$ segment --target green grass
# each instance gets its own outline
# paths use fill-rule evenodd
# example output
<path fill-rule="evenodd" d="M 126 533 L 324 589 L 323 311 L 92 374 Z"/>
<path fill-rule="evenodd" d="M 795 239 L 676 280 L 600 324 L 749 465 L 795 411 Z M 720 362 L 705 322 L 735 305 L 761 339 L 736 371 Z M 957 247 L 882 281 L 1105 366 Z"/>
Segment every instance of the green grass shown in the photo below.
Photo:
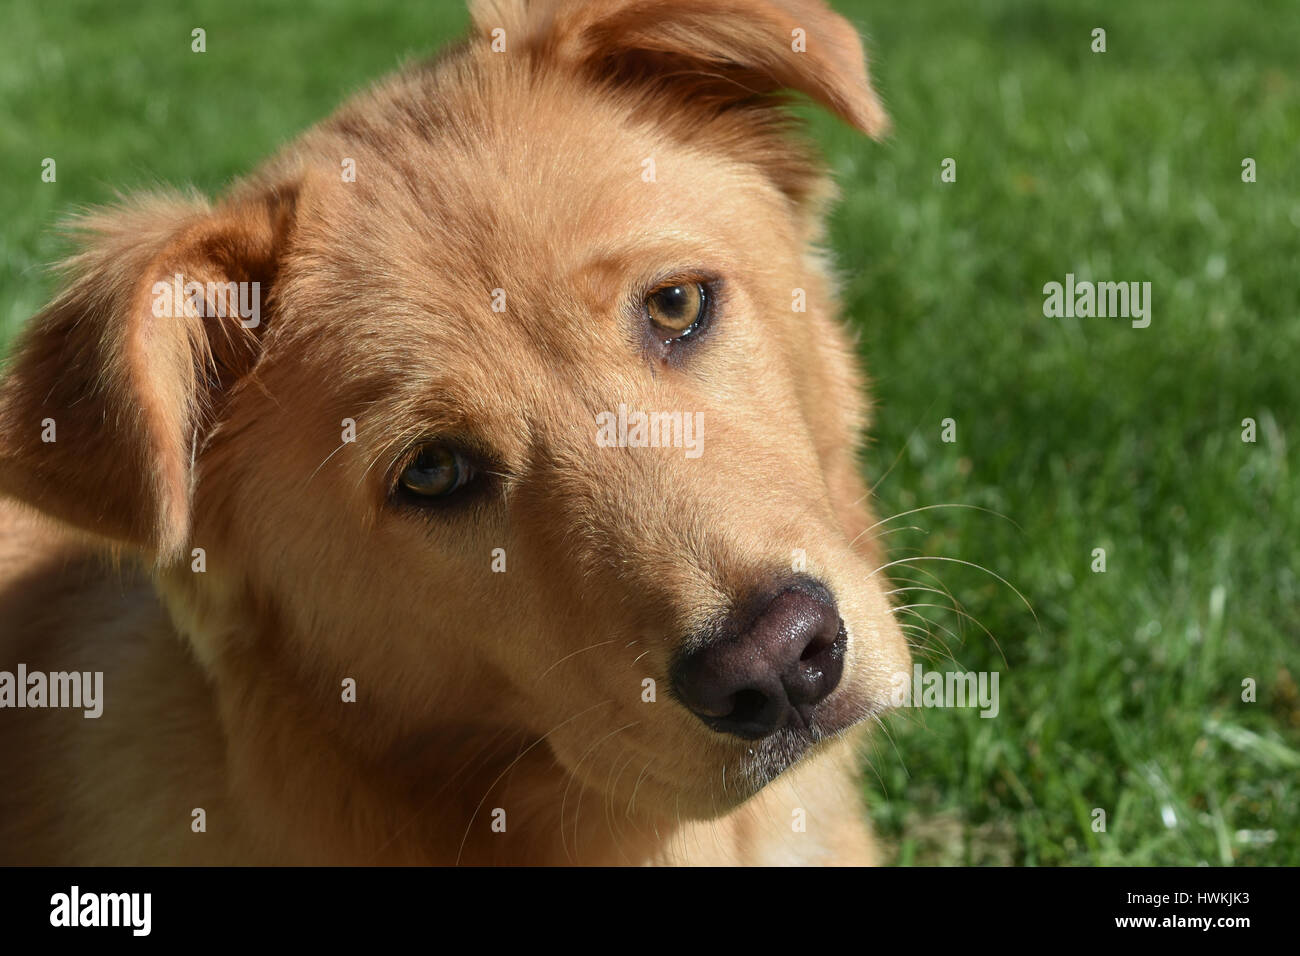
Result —
<path fill-rule="evenodd" d="M 892 556 L 947 556 L 971 562 L 1006 578 L 1030 600 L 1034 615 L 995 576 L 957 564 L 934 562 L 897 568 L 922 584 L 930 571 L 998 641 L 954 613 L 923 608 L 933 668 L 949 667 L 940 638 L 963 669 L 1001 671 L 1001 715 L 985 720 L 969 710 L 915 710 L 888 719 L 891 741 L 879 736 L 863 786 L 891 857 L 905 863 L 1150 864 L 1300 864 L 1300 527 L 1292 421 L 1300 403 L 1300 78 L 1295 69 L 1300 29 L 1291 1 L 1155 0 L 1137 3 L 932 0 L 839 3 L 871 37 L 877 79 L 896 122 L 886 145 L 867 143 L 823 116 L 811 120 L 844 190 L 832 233 L 879 406 L 868 462 L 882 516 L 947 502 L 989 509 L 937 508 L 889 523 Z M 162 181 L 216 191 L 366 82 L 454 36 L 466 20 L 457 3 L 315 1 L 270 12 L 253 0 L 203 0 L 192 13 L 120 3 L 19 0 L 5 8 L 0 62 L 0 341 L 38 309 L 53 288 L 42 267 L 63 252 L 50 227 L 71 208 Z M 1041 287 L 1066 276 L 1153 283 L 1153 321 L 1145 330 L 1116 319 L 1044 319 Z M 190 53 L 189 31 L 205 27 L 209 53 Z M 58 160 L 58 183 L 40 182 L 41 159 Z M 1090 52 L 1090 30 L 1106 28 L 1108 52 Z M 1241 182 L 1241 160 L 1256 159 L 1258 183 Z M 944 157 L 957 160 L 957 182 L 939 181 Z M 1242 443 L 1241 420 L 1258 421 L 1258 441 Z M 957 442 L 939 441 L 943 418 L 957 422 Z M 1241 701 L 1243 678 L 1258 682 L 1257 703 Z M 1096 547 L 1106 548 L 1107 572 L 1089 570 Z M 1093 809 L 1106 811 L 1106 832 L 1092 832 Z"/>

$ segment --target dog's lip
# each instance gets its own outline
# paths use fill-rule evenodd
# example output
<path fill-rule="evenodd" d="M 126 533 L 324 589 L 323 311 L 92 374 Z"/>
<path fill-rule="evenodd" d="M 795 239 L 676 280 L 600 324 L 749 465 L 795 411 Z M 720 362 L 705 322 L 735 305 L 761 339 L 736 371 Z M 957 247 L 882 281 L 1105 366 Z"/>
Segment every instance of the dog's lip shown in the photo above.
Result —
<path fill-rule="evenodd" d="M 755 792 L 799 762 L 818 746 L 832 741 L 860 723 L 889 709 L 887 705 L 845 690 L 833 695 L 815 709 L 805 724 L 787 725 L 761 740 L 742 742 L 742 762 L 747 777 L 755 784 Z"/>
<path fill-rule="evenodd" d="M 842 733 L 857 725 L 890 709 L 890 703 L 850 688 L 841 688 L 839 692 L 833 694 L 814 709 L 808 725 L 817 739 L 826 739 Z"/>
<path fill-rule="evenodd" d="M 892 709 L 892 705 L 886 700 L 880 700 L 855 688 L 842 687 L 808 711 L 797 710 L 803 720 L 802 724 L 790 725 L 786 728 L 805 738 L 810 745 L 834 738 L 863 722 Z"/>

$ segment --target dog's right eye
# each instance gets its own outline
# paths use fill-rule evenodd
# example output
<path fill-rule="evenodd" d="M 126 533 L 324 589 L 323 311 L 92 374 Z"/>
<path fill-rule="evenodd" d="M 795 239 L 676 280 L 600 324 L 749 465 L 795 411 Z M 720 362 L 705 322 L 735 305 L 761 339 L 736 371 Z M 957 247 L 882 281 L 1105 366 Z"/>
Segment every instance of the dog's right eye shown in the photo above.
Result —
<path fill-rule="evenodd" d="M 661 334 L 668 340 L 687 337 L 700 328 L 707 313 L 709 302 L 708 293 L 704 283 L 692 282 L 676 282 L 656 288 L 647 296 L 645 304 L 648 315 Z"/>
<path fill-rule="evenodd" d="M 425 444 L 417 450 L 415 456 L 403 469 L 399 478 L 399 486 L 412 495 L 425 499 L 440 499 L 449 497 L 462 489 L 472 481 L 477 473 L 475 467 L 461 452 L 450 446 L 439 444 Z"/>

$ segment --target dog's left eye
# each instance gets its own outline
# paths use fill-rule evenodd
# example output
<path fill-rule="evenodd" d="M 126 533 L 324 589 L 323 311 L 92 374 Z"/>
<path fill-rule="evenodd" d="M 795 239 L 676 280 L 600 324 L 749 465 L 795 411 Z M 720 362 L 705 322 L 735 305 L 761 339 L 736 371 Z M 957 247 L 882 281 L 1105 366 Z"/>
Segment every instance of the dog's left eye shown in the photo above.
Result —
<path fill-rule="evenodd" d="M 401 473 L 399 481 L 401 487 L 408 492 L 422 498 L 445 498 L 464 488 L 477 475 L 474 466 L 463 454 L 451 447 L 439 444 L 427 444 L 418 449 L 416 455 Z"/>
<path fill-rule="evenodd" d="M 705 317 L 708 309 L 708 293 L 705 286 L 698 282 L 679 282 L 657 288 L 648 295 L 645 301 L 646 313 L 662 333 L 669 333 L 669 338 L 682 338 L 696 331 Z"/>

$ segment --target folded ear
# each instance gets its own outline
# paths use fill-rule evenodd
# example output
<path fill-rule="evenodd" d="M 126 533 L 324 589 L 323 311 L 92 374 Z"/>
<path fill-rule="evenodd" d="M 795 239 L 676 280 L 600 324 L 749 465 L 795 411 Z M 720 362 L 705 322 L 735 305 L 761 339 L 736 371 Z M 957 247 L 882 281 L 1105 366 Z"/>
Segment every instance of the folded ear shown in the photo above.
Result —
<path fill-rule="evenodd" d="M 64 291 L 30 323 L 14 348 L 0 391 L 0 491 L 81 529 L 167 560 L 184 547 L 189 527 L 192 460 L 207 423 L 224 393 L 257 360 L 263 323 L 262 306 L 272 286 L 284 234 L 293 219 L 294 191 L 276 190 L 213 208 L 195 197 L 153 196 L 86 216 L 73 223 L 84 250 L 65 264 L 69 280 Z"/>
<path fill-rule="evenodd" d="M 888 128 L 888 118 L 869 80 L 862 44 L 854 27 L 820 0 L 482 0 L 471 0 L 471 13 L 477 28 L 486 34 L 497 28 L 506 30 L 506 40 L 576 64 L 599 76 L 618 79 L 637 77 L 673 86 L 682 95 L 716 103 L 739 102 L 786 89 L 804 93 L 866 134 L 879 138 Z"/>

